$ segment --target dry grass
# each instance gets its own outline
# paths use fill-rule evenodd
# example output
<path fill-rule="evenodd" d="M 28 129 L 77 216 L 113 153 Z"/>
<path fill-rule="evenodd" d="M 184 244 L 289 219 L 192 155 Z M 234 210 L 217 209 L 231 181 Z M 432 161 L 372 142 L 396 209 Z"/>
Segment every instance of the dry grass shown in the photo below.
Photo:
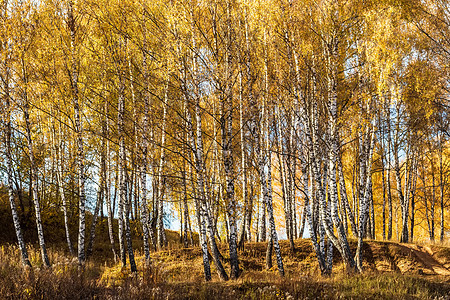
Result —
<path fill-rule="evenodd" d="M 286 272 L 286 278 L 279 277 L 276 268 L 264 270 L 265 246 L 262 242 L 246 244 L 244 250 L 240 252 L 242 275 L 238 280 L 225 282 L 219 280 L 212 264 L 213 280 L 208 283 L 204 282 L 201 256 L 198 248 L 180 248 L 174 243 L 165 251 L 152 253 L 152 266 L 145 267 L 140 251 L 136 252 L 139 274 L 130 274 L 129 269 L 123 268 L 109 260 L 102 262 L 96 260 L 88 261 L 83 268 L 79 268 L 75 259 L 70 258 L 63 250 L 54 248 L 48 249 L 53 266 L 49 270 L 40 265 L 40 252 L 33 248 L 29 248 L 33 268 L 23 269 L 20 264 L 19 251 L 16 246 L 8 245 L 1 246 L 0 259 L 0 299 L 241 299 L 338 299 L 342 298 L 357 299 L 450 299 L 450 276 L 429 275 L 421 276 L 413 271 L 420 267 L 403 244 L 370 241 L 364 250 L 367 258 L 365 265 L 368 272 L 361 275 L 348 276 L 343 270 L 337 255 L 335 260 L 336 264 L 332 277 L 324 278 L 319 275 L 317 264 L 308 240 L 300 240 L 296 242 L 297 252 L 291 253 L 285 240 L 281 242 Z M 434 256 L 448 262 L 449 257 L 448 248 L 441 247 L 435 249 Z M 412 265 L 410 270 L 403 275 L 398 265 L 405 261 Z M 224 266 L 229 268 L 226 246 L 223 244 Z M 386 271 L 379 270 L 387 264 Z"/>

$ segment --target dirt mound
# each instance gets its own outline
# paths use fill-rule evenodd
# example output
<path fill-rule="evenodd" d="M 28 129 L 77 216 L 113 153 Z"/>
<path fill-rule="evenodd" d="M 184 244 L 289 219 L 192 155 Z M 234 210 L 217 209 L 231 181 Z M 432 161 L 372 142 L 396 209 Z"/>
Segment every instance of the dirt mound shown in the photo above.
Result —
<path fill-rule="evenodd" d="M 397 271 L 403 273 L 412 273 L 426 275 L 439 275 L 450 276 L 450 270 L 449 270 L 446 262 L 450 261 L 450 256 L 446 256 L 450 253 L 445 247 L 439 247 L 439 251 L 434 251 L 428 246 L 422 246 L 414 244 L 404 244 L 389 242 L 369 241 L 367 244 L 371 250 L 372 257 L 367 257 L 367 261 L 373 261 L 375 269 L 381 271 Z"/>

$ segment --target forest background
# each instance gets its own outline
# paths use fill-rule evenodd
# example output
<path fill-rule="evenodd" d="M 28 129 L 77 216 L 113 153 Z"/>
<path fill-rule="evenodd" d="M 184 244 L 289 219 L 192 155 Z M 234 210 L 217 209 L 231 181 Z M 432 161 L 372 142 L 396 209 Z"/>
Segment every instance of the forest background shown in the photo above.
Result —
<path fill-rule="evenodd" d="M 104 1 L 1 1 L 0 11 L 1 182 L 0 196 L 1 242 L 18 243 L 23 265 L 30 265 L 26 244 L 38 242 L 43 264 L 50 266 L 46 243 L 63 243 L 81 266 L 93 253 L 97 228 L 101 225 L 112 255 L 136 272 L 133 239 L 141 239 L 143 255 L 149 263 L 151 251 L 167 249 L 166 228 L 176 228 L 183 246 L 200 245 L 205 279 L 211 280 L 211 259 L 221 279 L 240 277 L 239 251 L 246 242 L 266 242 L 268 267 L 274 250 L 278 272 L 284 276 L 283 260 L 278 239 L 286 238 L 293 253 L 296 238 L 310 238 L 321 274 L 332 274 L 334 248 L 349 272 L 363 272 L 363 239 L 447 243 L 449 235 L 450 152 L 449 139 L 450 4 L 445 0 L 423 1 L 292 0 Z M 229 254 L 230 272 L 224 270 L 220 246 L 225 242 Z M 350 239 L 356 239 L 356 249 L 350 249 Z"/>

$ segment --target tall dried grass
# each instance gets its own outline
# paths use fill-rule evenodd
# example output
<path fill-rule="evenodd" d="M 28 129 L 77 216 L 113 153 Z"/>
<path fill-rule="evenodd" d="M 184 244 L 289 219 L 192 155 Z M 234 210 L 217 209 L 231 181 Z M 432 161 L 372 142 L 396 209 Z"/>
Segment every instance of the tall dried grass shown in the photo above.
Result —
<path fill-rule="evenodd" d="M 49 253 L 53 266 L 49 268 L 44 268 L 40 262 L 39 248 L 28 247 L 33 268 L 25 268 L 21 266 L 19 249 L 13 245 L 5 245 L 0 247 L 0 299 L 290 299 L 397 299 L 449 299 L 450 291 L 449 278 L 436 276 L 423 276 L 390 272 L 369 271 L 364 274 L 350 276 L 340 269 L 339 263 L 333 276 L 326 278 L 320 276 L 308 242 L 298 241 L 298 252 L 289 254 L 287 245 L 281 245 L 286 252 L 284 257 L 287 273 L 285 278 L 278 277 L 276 270 L 264 270 L 264 244 L 248 244 L 240 256 L 243 272 L 241 277 L 236 281 L 221 282 L 215 274 L 211 282 L 205 283 L 202 274 L 202 265 L 199 248 L 178 249 L 174 247 L 165 251 L 152 253 L 152 264 L 145 266 L 141 253 L 137 250 L 138 273 L 134 274 L 110 260 L 102 263 L 98 260 L 90 260 L 80 269 L 76 260 L 60 249 L 50 248 Z M 229 268 L 227 255 L 224 246 L 223 250 L 225 266 Z"/>

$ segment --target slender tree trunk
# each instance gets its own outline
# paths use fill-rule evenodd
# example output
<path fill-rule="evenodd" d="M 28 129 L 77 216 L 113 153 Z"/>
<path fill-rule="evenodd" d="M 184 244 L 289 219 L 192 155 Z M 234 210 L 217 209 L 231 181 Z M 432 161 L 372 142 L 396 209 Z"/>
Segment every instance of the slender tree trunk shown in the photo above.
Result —
<path fill-rule="evenodd" d="M 287 155 L 287 176 L 288 182 L 287 186 L 288 190 L 288 211 L 290 215 L 290 227 L 289 225 L 290 233 L 290 243 L 291 251 L 295 252 L 294 238 L 297 238 L 297 229 L 295 197 L 295 183 L 296 163 L 295 158 L 296 156 L 294 144 L 294 127 L 292 123 L 292 113 L 288 114 L 289 126 L 289 147 Z"/>
<path fill-rule="evenodd" d="M 200 166 L 197 158 L 197 154 L 192 117 L 190 110 L 189 101 L 191 96 L 191 92 L 188 87 L 188 81 L 187 74 L 188 72 L 186 64 L 186 57 L 181 57 L 181 49 L 180 42 L 178 39 L 177 48 L 177 52 L 180 57 L 181 68 L 180 72 L 181 86 L 180 86 L 185 104 L 184 104 L 186 115 L 186 131 L 187 143 L 192 147 L 192 151 L 195 163 L 195 167 L 197 172 L 197 187 L 195 184 L 193 171 L 189 163 L 189 171 L 191 179 L 194 202 L 199 231 L 199 242 L 202 253 L 203 265 L 205 280 L 210 282 L 211 276 L 210 263 L 208 255 L 208 251 L 205 220 L 202 217 L 202 212 L 198 197 L 201 193 L 196 194 L 196 189 L 201 190 L 200 184 L 203 184 L 201 175 L 198 171 Z M 191 27 L 193 34 L 195 31 L 193 10 L 191 10 Z M 195 35 L 193 35 L 192 40 L 193 52 L 197 51 Z M 194 52 L 193 54 L 193 60 L 196 60 Z M 189 153 L 187 157 L 192 157 Z"/>
<path fill-rule="evenodd" d="M 233 279 L 238 279 L 240 271 L 237 250 L 237 241 L 236 218 L 236 203 L 234 191 L 234 180 L 232 146 L 232 138 L 233 134 L 232 129 L 232 105 L 230 102 L 229 107 L 227 121 L 227 129 L 224 123 L 222 131 L 223 141 L 223 155 L 226 185 L 227 210 L 230 226 L 229 244 L 230 258 L 230 264 L 231 268 L 230 277 Z M 227 101 L 231 101 L 231 99 Z"/>
<path fill-rule="evenodd" d="M 352 273 L 355 268 L 355 263 L 351 253 L 346 234 L 342 221 L 339 217 L 338 206 L 337 171 L 337 162 L 339 158 L 339 137 L 337 133 L 338 112 L 337 107 L 337 103 L 338 93 L 337 95 L 338 79 L 337 75 L 338 49 L 339 41 L 335 35 L 327 45 L 327 53 L 330 58 L 329 61 L 331 71 L 328 76 L 327 82 L 329 105 L 329 129 L 330 149 L 328 155 L 329 157 L 328 164 L 329 186 L 330 200 L 328 204 L 328 208 L 326 208 L 325 198 L 324 194 L 325 188 L 319 190 L 322 195 L 319 201 L 322 223 L 329 239 L 339 251 L 342 257 L 347 270 Z M 332 261 L 329 260 L 327 264 L 330 271 L 332 267 Z M 336 227 L 337 237 L 334 237 L 333 224 Z M 318 167 L 316 163 L 314 172 L 318 173 Z M 319 151 L 315 150 L 316 155 Z M 315 147 L 317 148 L 317 141 Z"/>
<path fill-rule="evenodd" d="M 313 201 L 314 193 L 314 185 L 313 174 L 311 165 L 304 164 L 302 172 L 304 174 L 302 175 L 305 187 L 308 187 L 308 171 L 311 179 L 311 183 L 308 189 L 305 188 L 306 193 L 307 191 L 306 199 L 310 199 L 305 205 L 306 214 L 308 223 L 309 231 L 313 247 L 315 251 L 318 261 L 320 270 L 323 275 L 326 271 L 325 259 L 321 250 L 318 241 L 317 243 L 318 238 L 315 221 L 314 220 L 314 214 L 313 209 L 314 205 Z"/>
<path fill-rule="evenodd" d="M 246 130 L 245 125 L 243 119 L 243 94 L 242 73 L 242 69 L 240 67 L 238 77 L 239 75 L 239 121 L 240 131 L 241 153 L 241 169 L 242 191 L 242 195 L 244 206 L 244 219 L 242 224 L 242 228 L 238 244 L 238 248 L 243 248 L 244 240 L 251 241 L 250 220 L 249 218 L 250 214 L 250 210 L 253 208 L 249 205 L 250 203 L 248 198 L 247 181 L 246 153 L 246 149 L 244 137 Z"/>
<path fill-rule="evenodd" d="M 36 220 L 36 224 L 39 244 L 41 252 L 42 260 L 46 267 L 50 267 L 50 264 L 45 243 L 43 229 L 42 225 L 41 212 L 39 200 L 38 185 L 38 170 L 35 159 L 34 154 L 33 144 L 31 134 L 31 128 L 29 114 L 29 105 L 27 97 L 27 92 L 25 91 L 23 92 L 24 110 L 24 115 L 26 126 L 26 135 L 28 147 L 28 152 L 30 163 L 32 183 L 32 199 L 34 204 Z M 24 81 L 25 85 L 25 89 L 27 88 L 27 80 Z"/>
<path fill-rule="evenodd" d="M 89 258 L 92 254 L 92 249 L 93 247 L 96 234 L 96 228 L 98 219 L 99 211 L 103 205 L 104 189 L 104 158 L 102 158 L 101 166 L 100 177 L 99 189 L 97 193 L 97 199 L 92 221 L 90 229 L 90 235 L 87 248 L 86 251 L 86 258 Z"/>
<path fill-rule="evenodd" d="M 273 252 L 273 243 L 271 235 L 269 235 L 267 247 L 266 252 L 266 261 L 265 266 L 266 264 L 266 269 L 271 269 L 273 266 L 272 258 Z"/>
<path fill-rule="evenodd" d="M 81 111 L 78 96 L 78 75 L 76 52 L 75 44 L 76 26 L 75 22 L 76 18 L 73 14 L 73 7 L 74 5 L 72 0 L 69 1 L 68 17 L 68 21 L 67 23 L 70 33 L 71 63 L 71 76 L 72 98 L 74 109 L 74 116 L 75 128 L 77 139 L 77 161 L 78 165 L 79 211 L 79 221 L 78 244 L 78 261 L 81 266 L 85 261 L 85 205 L 86 200 L 85 193 L 85 171 L 84 160 L 83 137 L 83 129 L 81 119 Z"/>
<path fill-rule="evenodd" d="M 203 219 L 202 222 L 206 221 L 207 228 L 209 233 L 209 238 L 210 246 L 213 252 L 213 260 L 216 265 L 218 274 L 222 280 L 228 280 L 228 276 L 226 272 L 223 267 L 222 263 L 220 259 L 221 255 L 218 249 L 215 238 L 215 233 L 213 223 L 207 204 L 205 189 L 205 185 L 204 174 L 205 174 L 203 157 L 204 156 L 203 149 L 202 126 L 202 121 L 200 113 L 200 105 L 199 100 L 197 97 L 195 109 L 197 127 L 196 130 L 196 144 L 194 149 L 196 149 L 196 158 L 197 180 L 198 193 L 200 197 L 201 201 L 202 215 Z"/>
<path fill-rule="evenodd" d="M 68 207 L 67 198 L 66 200 L 65 191 L 63 185 L 63 164 L 65 160 L 64 157 L 64 149 L 62 145 L 62 140 L 61 142 L 60 138 L 62 134 L 61 126 L 61 122 L 59 125 L 59 131 L 58 138 L 55 132 L 55 145 L 56 149 L 55 150 L 57 158 L 57 171 L 56 175 L 59 193 L 62 202 L 64 219 L 64 224 L 67 244 L 69 249 L 70 255 L 73 256 L 74 252 L 73 245 L 70 236 L 69 224 Z M 56 145 L 58 142 L 59 146 Z"/>
<path fill-rule="evenodd" d="M 169 74 L 167 77 L 164 95 L 163 112 L 163 116 L 161 136 L 161 150 L 159 166 L 159 181 L 158 194 L 159 196 L 157 208 L 158 210 L 158 232 L 157 236 L 158 244 L 158 249 L 160 250 L 167 245 L 167 240 L 164 227 L 164 195 L 163 191 L 164 189 L 165 179 L 163 175 L 163 170 L 165 163 L 165 153 L 166 133 L 167 111 L 168 100 L 168 96 Z"/>
<path fill-rule="evenodd" d="M 407 160 L 405 170 L 405 176 L 406 180 L 405 185 L 405 202 L 403 206 L 402 225 L 402 235 L 401 240 L 404 242 L 409 242 L 409 231 L 408 227 L 410 203 L 411 199 L 411 194 L 415 191 L 412 191 L 413 178 L 415 159 L 415 155 L 413 151 L 411 144 L 409 150 L 407 154 Z M 411 143 L 411 141 L 408 142 Z"/>
<path fill-rule="evenodd" d="M 116 262 L 117 256 L 115 248 L 115 245 L 113 229 L 113 220 L 114 218 L 113 209 L 111 206 L 111 160 L 109 157 L 111 153 L 110 148 L 110 143 L 109 139 L 106 139 L 106 160 L 107 160 L 105 172 L 106 181 L 105 188 L 105 193 L 107 214 L 108 232 L 110 244 L 114 259 L 114 262 Z M 105 124 L 105 128 L 104 135 L 105 137 L 109 135 L 109 116 L 108 118 L 109 110 L 109 105 L 108 101 L 105 101 L 105 118 L 104 122 Z M 116 196 L 114 191 L 114 200 Z"/>
<path fill-rule="evenodd" d="M 284 155 L 281 134 L 281 118 L 279 108 L 276 108 L 275 114 L 276 124 L 276 128 L 275 132 L 277 144 L 277 158 L 279 163 L 280 183 L 281 187 L 285 218 L 286 233 L 288 238 L 291 250 L 294 254 L 295 248 L 293 238 L 292 221 L 291 200 L 289 195 L 288 190 L 290 190 L 290 186 L 286 177 L 289 177 L 288 171 L 285 166 L 289 164 L 289 159 L 286 159 L 286 164 L 284 164 Z"/>
<path fill-rule="evenodd" d="M 291 197 L 291 205 L 292 219 L 291 217 L 292 222 L 293 238 L 295 239 L 299 238 L 298 225 L 297 211 L 296 192 L 296 188 L 295 184 L 296 178 L 296 174 L 297 164 L 295 156 L 296 158 L 296 153 L 291 153 L 292 157 L 291 160 L 293 160 L 292 165 L 292 171 L 290 184 L 291 192 L 290 191 Z"/>
<path fill-rule="evenodd" d="M 205 280 L 210 282 L 211 278 L 211 274 L 208 249 L 207 243 L 206 226 L 204 209 L 202 206 L 199 202 L 201 202 L 197 199 L 195 199 L 196 210 L 199 229 L 199 242 L 202 250 L 202 254 L 204 270 Z"/>
<path fill-rule="evenodd" d="M 282 259 L 280 246 L 278 242 L 278 235 L 276 231 L 275 224 L 273 208 L 272 203 L 272 196 L 271 169 L 271 165 L 269 162 L 267 181 L 267 186 L 265 194 L 265 200 L 267 207 L 268 217 L 270 229 L 270 238 L 274 248 L 277 260 L 278 271 L 281 276 L 285 275 L 284 267 Z M 268 156 L 268 160 L 271 161 L 271 153 L 269 152 Z"/>
<path fill-rule="evenodd" d="M 141 220 L 143 228 L 144 255 L 147 263 L 149 262 L 149 254 L 150 246 L 149 242 L 151 243 L 154 250 L 156 249 L 156 240 L 152 229 L 150 226 L 150 218 L 147 199 L 147 158 L 146 160 L 147 155 L 147 151 L 145 150 L 145 153 L 142 153 L 143 160 L 141 163 L 141 175 L 140 173 L 141 187 L 140 191 L 141 195 L 140 197 L 141 199 Z M 144 149 L 148 148 L 146 145 Z"/>
<path fill-rule="evenodd" d="M 432 197 L 430 207 L 430 216 L 431 222 L 430 238 L 431 242 L 434 242 L 435 238 L 435 213 L 436 193 L 435 174 L 434 161 L 432 156 L 430 161 L 431 165 L 432 185 Z"/>
<path fill-rule="evenodd" d="M 418 174 L 418 157 L 416 156 L 414 157 L 413 166 L 413 171 L 412 169 L 413 174 L 413 178 L 410 202 L 411 200 L 411 218 L 410 237 L 410 241 L 413 242 L 414 236 L 415 216 L 416 187 Z"/>
<path fill-rule="evenodd" d="M 229 245 L 230 261 L 231 270 L 230 275 L 231 279 L 237 279 L 240 273 L 237 249 L 237 243 L 236 202 L 234 190 L 234 163 L 232 143 L 233 139 L 233 130 L 232 123 L 233 117 L 232 76 L 231 45 L 231 33 L 230 4 L 227 0 L 227 41 L 225 82 L 226 90 L 224 94 L 221 93 L 222 101 L 222 116 L 221 120 L 222 126 L 222 148 L 226 186 L 226 196 L 227 212 L 230 225 Z"/>
<path fill-rule="evenodd" d="M 305 228 L 306 220 L 307 216 L 306 211 L 306 206 L 310 204 L 307 203 L 309 199 L 305 198 L 303 208 L 301 211 L 301 219 L 299 233 L 298 238 L 303 239 L 304 232 Z"/>
<path fill-rule="evenodd" d="M 258 229 L 258 242 L 265 242 L 266 240 L 267 227 L 266 226 L 266 203 L 264 197 L 264 188 L 261 184 L 260 189 L 260 205 L 258 217 L 259 222 Z"/>
<path fill-rule="evenodd" d="M 208 251 L 206 231 L 206 220 L 208 217 L 206 210 L 204 188 L 203 171 L 201 159 L 201 153 L 197 148 L 193 131 L 192 120 L 190 113 L 188 108 L 187 113 L 187 117 L 188 129 L 191 133 L 190 140 L 191 140 L 192 148 L 195 149 L 195 154 L 194 152 L 197 177 L 197 197 L 200 197 L 200 200 L 196 199 L 196 207 L 197 217 L 199 224 L 199 228 L 200 232 L 199 237 L 203 255 L 203 260 L 205 280 L 210 282 L 211 278 L 210 264 L 208 256 Z M 221 264 L 219 259 L 215 256 L 214 258 Z M 196 125 L 201 127 L 201 123 Z M 197 130 L 197 135 L 200 130 Z M 215 237 L 213 235 L 212 239 Z M 197 141 L 198 143 L 198 136 Z"/>
<path fill-rule="evenodd" d="M 308 187 L 308 179 L 307 170 L 309 170 L 310 185 L 309 186 L 307 198 L 309 198 L 309 203 L 305 207 L 312 244 L 316 254 L 320 270 L 323 275 L 328 273 L 327 265 L 326 265 L 324 248 L 323 244 L 324 238 L 323 226 L 319 216 L 319 202 L 321 202 L 321 193 L 318 192 L 322 189 L 322 184 L 317 165 L 319 163 L 315 160 L 320 160 L 321 158 L 318 154 L 317 135 L 318 128 L 316 114 L 317 116 L 317 102 L 314 98 L 316 95 L 316 76 L 313 68 L 312 75 L 312 91 L 311 95 L 312 105 L 309 107 L 301 108 L 300 118 L 303 124 L 305 137 L 305 148 L 303 168 L 302 172 L 303 174 L 304 186 Z"/>
<path fill-rule="evenodd" d="M 365 147 L 368 154 L 365 156 L 366 162 L 366 166 L 364 182 L 365 183 L 364 192 L 361 199 L 359 210 L 359 221 L 358 238 L 358 242 L 355 259 L 358 270 L 361 272 L 363 271 L 362 264 L 362 253 L 363 239 L 365 231 L 367 219 L 369 211 L 368 209 L 369 203 L 368 199 L 369 195 L 370 184 L 372 175 L 372 158 L 375 138 L 374 133 L 374 124 L 371 125 L 370 136 L 367 138 L 370 139 L 370 146 Z"/>
<path fill-rule="evenodd" d="M 444 184 L 445 186 L 444 180 L 443 173 L 444 175 L 443 164 L 443 133 L 441 132 L 439 139 L 439 162 L 440 166 L 439 166 L 440 188 L 440 238 L 440 242 L 443 243 L 444 241 L 445 226 L 444 225 Z M 441 123 L 441 127 L 442 129 L 442 125 Z"/>
<path fill-rule="evenodd" d="M 8 189 L 8 195 L 13 221 L 15 231 L 21 253 L 21 259 L 23 266 L 32 267 L 28 257 L 28 253 L 23 237 L 22 231 L 14 197 L 13 180 L 13 169 L 12 148 L 11 143 L 12 135 L 11 112 L 12 110 L 11 105 L 11 101 L 9 91 L 9 71 L 5 69 L 6 73 L 5 78 L 1 78 L 4 83 L 5 93 L 4 99 L 5 103 L 6 118 L 6 152 L 5 150 L 6 162 L 7 179 Z"/>
<path fill-rule="evenodd" d="M 189 218 L 189 210 L 187 202 L 187 197 L 188 197 L 187 193 L 186 166 L 184 161 L 183 164 L 182 176 L 183 190 L 183 194 L 184 192 L 182 203 L 182 209 L 184 216 L 183 220 L 184 222 L 183 230 L 181 234 L 182 234 L 182 241 L 185 248 L 189 246 L 188 236 Z"/>
<path fill-rule="evenodd" d="M 354 237 L 358 237 L 357 225 L 356 227 L 355 217 L 349 203 L 346 189 L 344 173 L 343 172 L 342 159 L 338 158 L 338 163 L 339 187 L 341 198 L 341 202 L 342 202 L 350 222 L 352 232 Z"/>
<path fill-rule="evenodd" d="M 144 111 L 142 133 L 142 146 L 140 174 L 141 187 L 140 191 L 141 205 L 141 220 L 143 228 L 144 255 L 147 263 L 150 263 L 150 253 L 149 238 L 154 250 L 156 243 L 152 228 L 150 226 L 150 218 L 147 199 L 147 176 L 148 156 L 148 137 L 150 109 L 151 104 L 150 103 L 149 82 L 149 75 L 147 57 L 146 51 L 143 51 L 143 68 L 145 84 L 144 99 Z M 147 46 L 146 41 L 146 28 L 144 28 L 144 49 L 146 50 Z"/>
<path fill-rule="evenodd" d="M 130 223 L 131 203 L 131 197 L 127 199 L 126 196 L 124 200 L 125 202 L 124 206 L 125 210 L 125 231 L 127 247 L 130 265 L 130 268 L 132 273 L 136 273 L 137 271 L 132 244 L 131 228 Z M 127 184 L 131 185 L 131 184 L 130 180 L 129 182 L 126 175 L 125 177 L 125 181 L 124 185 L 127 186 Z M 126 161 L 122 163 L 126 164 Z M 126 168 L 124 171 L 126 172 Z"/>
<path fill-rule="evenodd" d="M 269 243 L 272 243 L 276 254 L 277 259 L 278 271 L 281 276 L 284 276 L 284 269 L 280 247 L 278 241 L 278 236 L 276 230 L 272 203 L 272 194 L 271 171 L 272 166 L 271 159 L 271 154 L 269 138 L 268 119 L 264 103 L 267 99 L 264 100 L 261 112 L 262 119 L 264 124 L 262 128 L 254 122 L 253 126 L 255 126 L 255 143 L 259 149 L 257 149 L 258 161 L 258 168 L 260 179 L 260 183 L 262 187 L 262 194 L 264 201 L 264 203 L 267 208 L 270 230 L 270 236 Z M 265 97 L 268 97 L 268 79 L 267 56 L 265 59 Z"/>
<path fill-rule="evenodd" d="M 203 159 L 202 130 L 202 125 L 200 113 L 198 87 L 196 68 L 197 58 L 196 38 L 194 33 L 192 39 L 193 83 L 195 90 L 195 113 L 197 130 L 194 132 L 192 117 L 189 107 L 189 100 L 191 97 L 192 92 L 188 89 L 186 61 L 183 59 L 183 68 L 182 75 L 183 81 L 181 87 L 185 101 L 186 113 L 186 125 L 189 138 L 189 142 L 194 156 L 196 175 L 196 197 L 195 201 L 197 218 L 199 227 L 199 240 L 202 251 L 202 253 L 205 281 L 211 281 L 210 261 L 209 263 L 206 229 L 206 219 L 208 218 L 208 214 L 206 210 L 206 199 L 204 187 Z M 191 11 L 191 24 L 192 32 L 195 33 L 193 11 Z M 221 265 L 220 260 L 214 254 L 213 258 L 218 260 L 220 267 Z M 214 239 L 214 232 L 210 239 Z M 195 133 L 198 135 L 195 137 Z M 219 276 L 221 274 L 219 270 Z"/>
<path fill-rule="evenodd" d="M 394 165 L 396 181 L 398 195 L 402 213 L 402 219 L 403 223 L 402 232 L 400 240 L 402 242 L 408 242 L 407 231 L 407 224 L 405 224 L 405 217 L 407 217 L 409 208 L 406 204 L 406 200 L 402 189 L 402 185 L 400 172 L 399 153 L 399 146 L 400 142 L 399 140 L 400 112 L 399 103 L 397 103 L 397 117 L 395 133 L 394 144 Z M 405 186 L 407 186 L 407 182 L 405 182 Z"/>
<path fill-rule="evenodd" d="M 126 167 L 125 137 L 125 126 L 124 122 L 125 102 L 124 96 L 125 90 L 125 86 L 123 82 L 123 74 L 121 74 L 119 79 L 120 83 L 119 87 L 118 106 L 118 127 L 117 131 L 119 136 L 119 142 L 118 163 L 117 161 L 118 169 L 118 179 L 119 183 L 118 188 L 119 192 L 118 211 L 118 230 L 119 240 L 120 256 L 122 263 L 122 267 L 126 267 L 126 254 L 124 238 L 124 205 L 126 205 L 127 200 L 127 196 Z M 123 71 L 119 70 L 120 74 Z"/>
<path fill-rule="evenodd" d="M 386 111 L 387 133 L 387 145 L 388 149 L 387 154 L 387 179 L 386 177 L 387 185 L 388 210 L 388 226 L 387 239 L 390 240 L 392 239 L 392 234 L 393 208 L 392 204 L 391 183 L 390 177 L 391 171 L 391 131 L 390 108 L 390 96 L 386 104 Z"/>
<path fill-rule="evenodd" d="M 373 185 L 372 176 L 370 179 L 369 191 L 370 211 L 370 239 L 376 239 L 375 224 L 375 212 L 373 194 Z"/>
<path fill-rule="evenodd" d="M 125 225 L 125 231 L 128 254 L 130 263 L 130 268 L 133 273 L 137 272 L 132 245 L 130 224 L 129 219 L 131 199 L 130 200 L 127 194 L 129 183 L 127 171 L 127 164 L 125 144 L 125 125 L 124 121 L 125 117 L 125 84 L 124 82 L 125 78 L 123 68 L 123 66 L 119 66 L 119 85 L 118 108 L 118 124 L 119 146 L 119 161 L 118 163 L 119 169 L 119 243 L 121 246 L 121 255 L 122 265 L 126 266 L 126 257 L 124 241 L 123 242 L 124 228 Z M 126 46 L 120 49 L 123 50 L 127 48 Z M 121 63 L 124 60 L 120 60 Z"/>
<path fill-rule="evenodd" d="M 383 200 L 382 205 L 382 234 L 383 240 L 386 240 L 386 189 L 385 168 L 385 157 L 384 138 L 384 134 L 383 125 L 381 119 L 381 112 L 378 117 L 379 130 L 380 152 L 381 168 L 382 190 L 382 196 Z"/>
<path fill-rule="evenodd" d="M 129 203 L 130 207 L 129 213 L 128 213 L 127 217 L 132 219 L 133 220 L 132 210 L 133 196 L 133 184 L 134 172 L 133 155 L 132 151 L 128 151 L 130 152 L 128 156 L 130 161 L 130 166 L 127 165 L 126 172 L 125 172 L 127 187 L 127 203 Z M 126 156 L 127 158 L 127 153 Z M 127 171 L 130 170 L 129 172 Z"/>
<path fill-rule="evenodd" d="M 208 207 L 205 189 L 205 167 L 203 145 L 202 119 L 201 115 L 200 98 L 199 76 L 197 68 L 198 54 L 195 38 L 194 37 L 193 42 L 194 55 L 193 56 L 193 77 L 195 104 L 196 132 L 196 143 L 192 148 L 196 150 L 196 163 L 198 186 L 198 190 L 201 200 L 204 214 L 203 216 L 206 221 L 209 234 L 209 240 L 211 249 L 213 253 L 213 259 L 216 266 L 219 277 L 223 280 L 228 280 L 228 276 L 224 268 L 220 259 L 221 255 L 216 243 L 213 222 Z M 227 239 L 229 236 L 229 231 L 227 234 Z"/>

